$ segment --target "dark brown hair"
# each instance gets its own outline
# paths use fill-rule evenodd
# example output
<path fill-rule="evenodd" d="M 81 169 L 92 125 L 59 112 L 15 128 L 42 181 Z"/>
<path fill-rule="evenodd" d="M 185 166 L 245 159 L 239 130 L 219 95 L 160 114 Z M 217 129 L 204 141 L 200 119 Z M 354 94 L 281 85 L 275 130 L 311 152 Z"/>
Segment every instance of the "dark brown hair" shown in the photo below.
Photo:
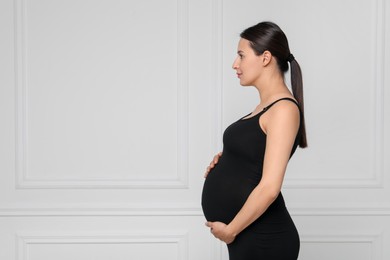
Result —
<path fill-rule="evenodd" d="M 260 55 L 267 50 L 276 58 L 279 69 L 282 74 L 288 71 L 288 62 L 290 62 L 291 72 L 291 82 L 293 94 L 299 105 L 301 116 L 301 122 L 299 132 L 299 146 L 303 148 L 307 147 L 307 142 L 305 125 L 304 112 L 303 87 L 302 75 L 300 67 L 298 63 L 290 51 L 287 38 L 286 36 L 279 26 L 271 22 L 262 22 L 248 28 L 241 33 L 240 37 L 249 41 L 253 50 L 255 51 L 256 55 Z"/>

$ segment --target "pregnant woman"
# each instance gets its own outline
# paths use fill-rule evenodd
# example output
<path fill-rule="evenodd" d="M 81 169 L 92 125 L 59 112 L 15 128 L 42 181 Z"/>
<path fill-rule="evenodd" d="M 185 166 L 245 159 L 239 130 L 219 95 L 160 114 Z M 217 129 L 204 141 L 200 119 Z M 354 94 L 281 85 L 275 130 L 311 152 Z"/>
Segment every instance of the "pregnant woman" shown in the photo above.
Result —
<path fill-rule="evenodd" d="M 233 123 L 225 131 L 223 137 L 223 151 L 215 156 L 206 171 L 202 197 L 202 208 L 211 232 L 214 236 L 228 244 L 229 260 L 297 260 L 300 244 L 299 235 L 284 202 L 281 189 L 288 161 L 298 146 L 303 148 L 307 146 L 304 117 L 302 77 L 299 65 L 290 51 L 286 36 L 278 26 L 271 22 L 262 22 L 243 31 L 238 45 L 237 56 L 232 66 L 236 72 L 242 86 L 253 86 L 258 90 L 261 102 L 252 112 Z M 284 80 L 284 74 L 290 67 L 291 71 L 291 93 Z"/>

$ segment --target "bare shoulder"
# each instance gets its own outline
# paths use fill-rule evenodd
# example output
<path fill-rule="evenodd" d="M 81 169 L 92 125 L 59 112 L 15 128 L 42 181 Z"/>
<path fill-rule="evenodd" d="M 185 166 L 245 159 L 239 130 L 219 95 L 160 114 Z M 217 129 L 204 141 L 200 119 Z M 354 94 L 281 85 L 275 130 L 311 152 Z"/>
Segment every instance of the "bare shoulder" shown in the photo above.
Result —
<path fill-rule="evenodd" d="M 290 100 L 280 100 L 271 107 L 269 109 L 268 113 L 272 114 L 272 115 L 277 117 L 279 116 L 283 117 L 284 116 L 295 116 L 293 115 L 299 116 L 299 109 L 297 105 L 297 104 Z"/>
<path fill-rule="evenodd" d="M 299 126 L 300 114 L 298 106 L 290 100 L 280 100 L 271 107 L 270 107 L 266 113 L 264 113 L 263 117 L 260 122 L 261 127 L 265 130 L 266 133 L 274 128 L 283 129 L 286 131 L 290 130 L 295 132 Z"/>

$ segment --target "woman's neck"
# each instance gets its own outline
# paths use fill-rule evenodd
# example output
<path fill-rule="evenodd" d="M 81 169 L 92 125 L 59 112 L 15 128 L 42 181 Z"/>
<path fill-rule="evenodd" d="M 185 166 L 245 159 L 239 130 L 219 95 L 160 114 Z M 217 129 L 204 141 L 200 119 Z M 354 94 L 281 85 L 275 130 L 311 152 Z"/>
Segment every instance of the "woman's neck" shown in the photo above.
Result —
<path fill-rule="evenodd" d="M 265 80 L 260 84 L 255 86 L 259 93 L 260 103 L 261 104 L 265 104 L 265 105 L 271 102 L 280 96 L 284 96 L 289 95 L 291 94 L 286 85 L 282 77 L 272 77 L 274 78 L 269 78 L 269 80 Z"/>

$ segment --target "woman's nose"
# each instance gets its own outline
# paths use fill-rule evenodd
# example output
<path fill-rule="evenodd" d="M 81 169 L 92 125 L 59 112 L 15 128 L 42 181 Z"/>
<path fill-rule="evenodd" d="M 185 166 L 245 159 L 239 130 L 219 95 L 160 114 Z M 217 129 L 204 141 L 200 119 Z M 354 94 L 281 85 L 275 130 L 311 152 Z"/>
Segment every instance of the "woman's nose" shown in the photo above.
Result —
<path fill-rule="evenodd" d="M 238 65 L 237 59 L 235 60 L 234 61 L 232 65 L 233 70 L 234 69 L 238 69 L 239 66 Z"/>

